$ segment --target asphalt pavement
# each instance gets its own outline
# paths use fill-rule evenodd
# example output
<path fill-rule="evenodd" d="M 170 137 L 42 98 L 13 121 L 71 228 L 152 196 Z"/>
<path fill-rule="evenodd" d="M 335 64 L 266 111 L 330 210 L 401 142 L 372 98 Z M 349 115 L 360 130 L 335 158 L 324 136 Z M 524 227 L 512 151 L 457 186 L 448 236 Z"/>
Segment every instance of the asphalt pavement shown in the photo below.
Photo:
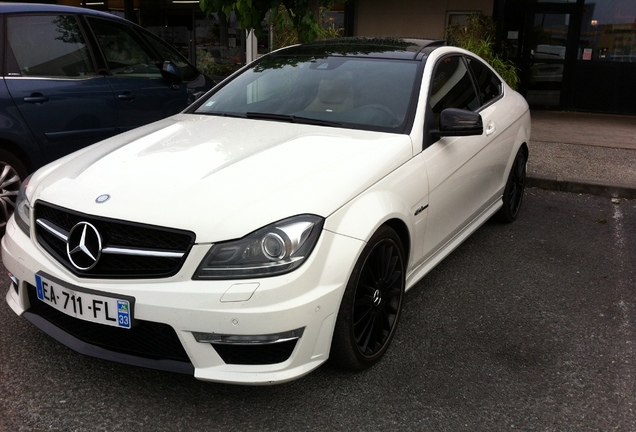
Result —
<path fill-rule="evenodd" d="M 198 381 L 190 376 L 132 367 L 83 356 L 63 346 L 14 314 L 3 299 L 0 305 L 0 432 L 172 432 L 176 431 L 279 432 L 518 432 L 636 432 L 636 301 L 633 288 L 636 277 L 636 238 L 630 229 L 636 225 L 636 201 L 527 188 L 522 210 L 515 224 L 486 223 L 407 293 L 396 336 L 384 359 L 368 371 L 352 374 L 326 365 L 297 381 L 272 387 L 235 386 Z M 7 277 L 0 280 L 3 296 L 9 288 Z"/>
<path fill-rule="evenodd" d="M 636 117 L 632 116 L 608 115 L 602 114 L 533 110 L 532 115 L 532 125 L 528 171 L 528 186 L 561 191 L 625 198 L 636 199 Z"/>

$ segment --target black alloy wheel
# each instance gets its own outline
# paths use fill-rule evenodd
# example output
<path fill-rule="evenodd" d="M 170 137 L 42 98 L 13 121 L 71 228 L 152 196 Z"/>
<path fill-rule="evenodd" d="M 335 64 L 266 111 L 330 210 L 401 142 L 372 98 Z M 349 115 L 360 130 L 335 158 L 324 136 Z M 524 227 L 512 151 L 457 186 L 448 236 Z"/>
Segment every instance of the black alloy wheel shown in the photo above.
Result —
<path fill-rule="evenodd" d="M 515 221 L 520 211 L 524 196 L 526 181 L 526 176 L 527 154 L 526 150 L 522 146 L 519 150 L 512 165 L 504 191 L 503 196 L 503 205 L 498 214 L 500 222 L 510 223 Z"/>
<path fill-rule="evenodd" d="M 332 342 L 330 361 L 337 366 L 351 370 L 363 370 L 373 365 L 384 355 L 395 333 L 401 313 L 405 288 L 405 259 L 401 241 L 393 229 L 385 226 L 377 231 L 364 249 L 356 265 L 346 288 L 339 312 Z"/>
<path fill-rule="evenodd" d="M 22 180 L 26 174 L 26 171 L 20 162 L 8 152 L 0 150 L 0 237 L 4 234 L 7 223 L 15 208 L 15 204 Z"/>

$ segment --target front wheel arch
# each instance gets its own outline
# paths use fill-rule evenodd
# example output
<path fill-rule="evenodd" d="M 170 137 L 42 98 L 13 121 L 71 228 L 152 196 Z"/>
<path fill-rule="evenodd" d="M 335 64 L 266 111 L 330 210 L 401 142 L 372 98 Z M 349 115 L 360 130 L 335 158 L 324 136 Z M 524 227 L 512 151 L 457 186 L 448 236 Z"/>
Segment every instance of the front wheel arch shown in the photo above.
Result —
<path fill-rule="evenodd" d="M 387 350 L 395 334 L 401 313 L 405 290 L 406 256 L 400 237 L 392 227 L 385 224 L 376 231 L 363 249 L 355 265 L 345 289 L 336 320 L 332 341 L 329 362 L 333 365 L 347 370 L 360 371 L 366 369 L 377 363 Z"/>
<path fill-rule="evenodd" d="M 527 164 L 529 152 L 525 142 L 519 149 L 516 154 L 506 180 L 502 198 L 503 205 L 497 214 L 498 221 L 505 223 L 511 223 L 516 220 L 521 208 L 527 180 Z"/>

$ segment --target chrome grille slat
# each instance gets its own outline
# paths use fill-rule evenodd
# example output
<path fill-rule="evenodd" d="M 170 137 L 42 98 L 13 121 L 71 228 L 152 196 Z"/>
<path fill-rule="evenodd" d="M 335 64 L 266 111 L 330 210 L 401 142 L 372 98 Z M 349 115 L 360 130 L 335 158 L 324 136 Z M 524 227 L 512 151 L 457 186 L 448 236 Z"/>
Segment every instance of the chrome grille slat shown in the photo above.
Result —
<path fill-rule="evenodd" d="M 173 252 L 161 250 L 139 249 L 126 248 L 124 247 L 110 246 L 102 249 L 102 253 L 139 256 L 152 256 L 161 257 L 180 258 L 185 254 L 181 252 Z M 44 229 L 55 236 L 62 241 L 68 241 L 69 233 L 65 230 L 46 220 L 42 219 L 39 219 L 35 222 Z"/>

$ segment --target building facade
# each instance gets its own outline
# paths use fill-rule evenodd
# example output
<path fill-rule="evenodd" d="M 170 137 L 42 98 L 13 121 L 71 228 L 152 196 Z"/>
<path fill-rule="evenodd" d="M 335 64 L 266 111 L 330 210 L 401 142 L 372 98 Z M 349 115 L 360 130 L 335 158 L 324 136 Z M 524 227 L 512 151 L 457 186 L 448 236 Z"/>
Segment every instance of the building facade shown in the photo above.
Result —
<path fill-rule="evenodd" d="M 496 42 L 500 51 L 518 66 L 520 73 L 519 90 L 534 108 L 636 115 L 636 1 L 632 0 L 416 0 L 348 0 L 336 6 L 329 16 L 331 24 L 342 29 L 342 34 L 350 36 L 401 36 L 443 39 L 446 27 L 455 22 L 460 22 L 473 12 L 494 17 L 497 26 Z M 48 2 L 94 8 L 121 15 L 146 27 L 176 47 L 210 75 L 225 75 L 246 61 L 246 35 L 232 17 L 204 16 L 195 0 L 52 0 Z M 261 37 L 256 48 L 259 53 L 266 53 L 271 46 L 270 37 Z"/>
<path fill-rule="evenodd" d="M 636 2 L 632 0 L 565 0 L 558 2 L 548 2 L 537 0 L 499 0 L 496 9 L 495 19 L 499 25 L 499 39 L 521 71 L 521 91 L 532 106 L 551 109 L 636 115 Z"/>
<path fill-rule="evenodd" d="M 448 0 L 436 1 L 414 0 L 349 0 L 353 2 L 354 23 L 353 34 L 365 36 L 376 34 L 443 38 L 446 26 L 469 13 L 477 12 L 493 16 L 497 25 L 497 44 L 501 52 L 518 66 L 520 73 L 519 91 L 524 95 L 532 107 L 548 109 L 636 115 L 636 1 L 632 0 L 473 0 Z"/>

